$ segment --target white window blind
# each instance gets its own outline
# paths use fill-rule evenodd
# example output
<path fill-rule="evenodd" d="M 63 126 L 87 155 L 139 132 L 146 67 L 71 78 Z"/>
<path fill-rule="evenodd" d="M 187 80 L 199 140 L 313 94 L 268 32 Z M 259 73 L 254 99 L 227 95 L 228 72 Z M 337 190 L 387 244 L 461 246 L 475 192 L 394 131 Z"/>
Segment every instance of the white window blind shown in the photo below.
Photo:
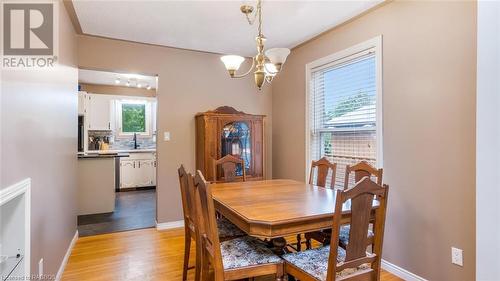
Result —
<path fill-rule="evenodd" d="M 317 160 L 324 156 L 328 157 L 330 161 L 337 163 L 336 187 L 344 187 L 345 166 L 354 164 L 364 160 L 375 166 L 377 158 L 377 110 L 376 59 L 374 50 L 370 49 L 349 57 L 343 58 L 315 68 L 311 69 L 310 86 L 309 116 L 310 132 L 310 156 L 312 160 Z"/>

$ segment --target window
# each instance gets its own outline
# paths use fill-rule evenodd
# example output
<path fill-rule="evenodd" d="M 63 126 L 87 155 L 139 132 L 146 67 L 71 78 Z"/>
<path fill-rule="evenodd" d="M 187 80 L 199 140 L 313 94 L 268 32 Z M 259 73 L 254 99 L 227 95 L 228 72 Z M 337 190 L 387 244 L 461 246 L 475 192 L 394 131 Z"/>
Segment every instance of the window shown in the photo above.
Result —
<path fill-rule="evenodd" d="M 337 164 L 336 186 L 343 187 L 345 174 L 345 166 L 354 164 L 364 160 L 375 166 L 381 166 L 381 104 L 380 77 L 378 51 L 377 39 L 361 44 L 342 52 L 309 64 L 307 70 L 309 89 L 309 99 L 308 110 L 309 114 L 308 131 L 308 167 L 311 160 L 317 160 L 324 156 Z"/>
<path fill-rule="evenodd" d="M 139 100 L 116 100 L 116 106 L 118 134 L 120 136 L 129 136 L 135 133 L 139 135 L 150 136 L 151 134 L 150 127 L 151 129 L 151 104 L 149 101 Z"/>

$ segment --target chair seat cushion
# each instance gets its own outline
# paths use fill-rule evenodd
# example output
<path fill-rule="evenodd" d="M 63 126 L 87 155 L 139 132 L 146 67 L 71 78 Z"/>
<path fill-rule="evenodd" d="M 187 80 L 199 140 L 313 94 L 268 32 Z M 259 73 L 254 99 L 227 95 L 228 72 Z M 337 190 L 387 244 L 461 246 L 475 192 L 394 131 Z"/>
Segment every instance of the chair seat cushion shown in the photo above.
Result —
<path fill-rule="evenodd" d="M 328 265 L 329 254 L 330 250 L 330 245 L 326 246 L 304 251 L 300 252 L 286 254 L 282 256 L 285 261 L 303 271 L 318 280 L 326 280 Z M 340 272 L 337 272 L 336 276 L 339 277 L 346 276 L 354 273 L 359 270 L 370 268 L 369 264 L 364 264 L 358 268 L 350 269 L 346 269 Z M 344 249 L 339 247 L 337 257 L 337 264 L 341 264 L 345 261 L 346 253 Z"/>
<path fill-rule="evenodd" d="M 350 225 L 345 225 L 340 227 L 339 237 L 340 245 L 343 247 L 347 246 L 347 245 L 349 242 L 350 229 Z M 373 237 L 374 235 L 373 231 L 369 230 L 367 236 L 369 237 Z"/>
<path fill-rule="evenodd" d="M 243 237 L 221 242 L 221 251 L 224 269 L 231 269 L 264 264 L 277 263 L 281 262 L 281 259 L 270 250 L 263 241 L 253 237 L 247 236 Z"/>
<path fill-rule="evenodd" d="M 219 238 L 225 238 L 238 237 L 246 235 L 246 234 L 235 225 L 225 218 L 221 217 L 221 218 L 217 219 L 217 224 L 219 236 Z"/>

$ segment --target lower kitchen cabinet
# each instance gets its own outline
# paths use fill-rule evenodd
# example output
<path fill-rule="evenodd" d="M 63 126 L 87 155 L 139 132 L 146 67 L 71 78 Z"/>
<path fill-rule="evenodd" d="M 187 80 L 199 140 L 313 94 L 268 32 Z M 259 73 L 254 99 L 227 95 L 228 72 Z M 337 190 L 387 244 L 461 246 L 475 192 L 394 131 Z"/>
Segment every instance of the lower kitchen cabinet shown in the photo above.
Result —
<path fill-rule="evenodd" d="M 136 187 L 136 182 L 137 184 L 136 178 L 136 174 L 137 172 L 135 168 L 135 160 L 121 160 L 120 163 L 120 189 L 123 188 L 129 188 Z"/>
<path fill-rule="evenodd" d="M 155 160 L 138 160 L 137 163 L 138 175 L 137 182 L 138 186 L 155 186 L 156 184 L 156 178 L 155 174 L 156 174 Z"/>
<path fill-rule="evenodd" d="M 120 189 L 152 186 L 156 186 L 156 159 L 154 153 L 131 153 L 129 158 L 122 158 L 120 162 Z"/>

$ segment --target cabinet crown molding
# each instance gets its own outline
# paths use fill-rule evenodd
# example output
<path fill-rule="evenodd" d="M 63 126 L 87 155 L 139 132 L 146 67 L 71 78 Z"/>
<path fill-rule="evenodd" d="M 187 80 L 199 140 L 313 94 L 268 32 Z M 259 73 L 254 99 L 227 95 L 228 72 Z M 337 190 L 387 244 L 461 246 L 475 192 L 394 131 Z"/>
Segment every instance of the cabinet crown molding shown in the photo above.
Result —
<path fill-rule="evenodd" d="M 217 114 L 221 114 L 240 115 L 245 115 L 262 116 L 266 116 L 264 115 L 252 114 L 248 114 L 242 111 L 239 111 L 233 107 L 229 106 L 220 106 L 213 110 L 209 110 L 205 112 L 201 112 L 195 115 L 197 116 L 204 115 Z"/>

